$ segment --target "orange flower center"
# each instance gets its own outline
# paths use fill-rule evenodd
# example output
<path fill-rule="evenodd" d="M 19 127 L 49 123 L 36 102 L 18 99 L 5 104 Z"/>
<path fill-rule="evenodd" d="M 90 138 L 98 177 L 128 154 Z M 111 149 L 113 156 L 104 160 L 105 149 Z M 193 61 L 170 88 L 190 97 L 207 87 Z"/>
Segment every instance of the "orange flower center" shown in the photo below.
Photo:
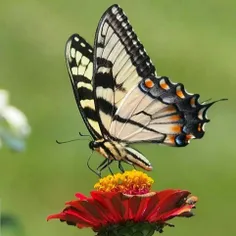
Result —
<path fill-rule="evenodd" d="M 134 170 L 130 171 L 127 171 L 123 173 L 119 173 L 114 175 L 109 175 L 106 177 L 100 179 L 99 182 L 94 185 L 95 190 L 103 192 L 121 192 L 126 194 L 137 195 L 149 193 L 152 185 L 154 182 L 154 180 L 142 172 Z"/>

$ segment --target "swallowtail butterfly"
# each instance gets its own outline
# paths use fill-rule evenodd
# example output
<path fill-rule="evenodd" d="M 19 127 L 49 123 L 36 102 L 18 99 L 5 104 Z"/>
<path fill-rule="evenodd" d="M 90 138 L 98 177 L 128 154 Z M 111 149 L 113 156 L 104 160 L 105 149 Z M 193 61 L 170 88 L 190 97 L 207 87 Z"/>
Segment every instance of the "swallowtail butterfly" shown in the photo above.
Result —
<path fill-rule="evenodd" d="M 138 166 L 146 170 L 151 170 L 152 166 L 148 159 L 139 152 L 128 145 L 135 143 L 154 143 L 163 144 L 175 147 L 185 147 L 191 139 L 201 139 L 204 134 L 204 126 L 208 121 L 206 114 L 207 110 L 216 102 L 204 103 L 198 102 L 199 94 L 188 94 L 181 83 L 172 83 L 168 77 L 157 75 L 154 65 L 139 40 L 122 9 L 117 5 L 112 5 L 102 16 L 97 28 L 93 47 L 86 42 L 80 35 L 75 34 L 70 37 L 66 44 L 65 54 L 67 67 L 77 104 L 84 121 L 94 140 L 89 143 L 90 148 L 102 154 L 106 159 L 100 166 L 101 170 L 107 166 L 114 160 L 121 161 Z"/>

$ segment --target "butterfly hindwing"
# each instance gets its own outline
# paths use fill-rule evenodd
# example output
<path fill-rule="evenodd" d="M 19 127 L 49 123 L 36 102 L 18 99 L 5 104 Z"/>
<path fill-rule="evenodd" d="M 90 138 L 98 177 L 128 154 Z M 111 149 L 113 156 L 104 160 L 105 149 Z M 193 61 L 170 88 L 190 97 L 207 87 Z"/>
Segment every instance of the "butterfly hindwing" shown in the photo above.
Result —
<path fill-rule="evenodd" d="M 68 72 L 70 76 L 72 86 L 77 104 L 84 121 L 92 136 L 96 139 L 102 137 L 101 131 L 99 125 L 99 119 L 95 110 L 94 97 L 92 82 L 93 72 L 93 50 L 91 46 L 80 36 L 77 34 L 73 34 L 68 40 L 66 44 L 66 48 L 65 53 L 66 61 Z"/>
<path fill-rule="evenodd" d="M 204 135 L 203 125 L 209 121 L 206 117 L 206 110 L 214 103 L 202 104 L 198 103 L 199 94 L 188 94 L 184 89 L 183 84 L 174 84 L 166 77 L 157 76 L 153 65 L 143 46 L 138 39 L 122 9 L 117 5 L 112 5 L 104 14 L 101 19 L 97 29 L 94 46 L 94 74 L 93 81 L 95 97 L 95 106 L 99 119 L 101 130 L 105 137 L 127 143 L 144 142 L 151 142 L 162 143 L 173 146 L 186 146 L 192 138 L 200 138 Z"/>

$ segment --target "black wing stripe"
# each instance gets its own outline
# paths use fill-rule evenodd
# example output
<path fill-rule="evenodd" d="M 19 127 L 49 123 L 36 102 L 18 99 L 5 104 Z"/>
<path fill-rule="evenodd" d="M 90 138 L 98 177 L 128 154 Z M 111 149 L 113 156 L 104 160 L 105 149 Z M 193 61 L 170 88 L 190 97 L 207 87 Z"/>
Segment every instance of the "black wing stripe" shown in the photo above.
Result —
<path fill-rule="evenodd" d="M 98 67 L 101 67 L 112 68 L 112 62 L 104 58 L 97 58 L 97 63 Z"/>
<path fill-rule="evenodd" d="M 159 116 L 155 116 L 155 117 L 151 114 L 148 113 L 144 111 L 142 111 L 137 113 L 131 116 L 134 117 L 135 117 L 141 114 L 142 114 L 149 117 L 150 120 L 152 121 L 151 124 L 171 124 L 178 123 L 176 124 L 181 123 L 182 125 L 183 121 L 181 118 L 175 121 L 159 122 L 157 121 L 160 119 L 173 116 L 179 116 L 181 115 L 177 112 L 167 114 Z M 157 122 L 152 122 L 155 121 Z"/>
<path fill-rule="evenodd" d="M 125 47 L 126 51 L 129 55 L 131 59 L 133 64 L 136 68 L 138 73 L 141 77 L 145 77 L 149 74 L 155 74 L 155 68 L 152 63 L 150 58 L 147 54 L 143 46 L 140 42 L 131 25 L 130 25 L 126 15 L 120 7 L 116 5 L 114 5 L 111 9 L 111 11 L 108 11 L 108 17 L 107 24 L 111 24 L 110 25 L 114 30 Z"/>
<path fill-rule="evenodd" d="M 103 89 L 109 88 L 113 90 L 114 86 L 114 81 L 109 79 L 111 78 L 110 77 L 111 75 L 107 73 L 97 73 L 95 77 L 95 85 L 96 87 L 100 87 L 105 88 Z"/>
<path fill-rule="evenodd" d="M 86 84 L 91 85 L 91 79 L 90 81 L 87 77 L 80 75 L 81 76 L 76 75 L 72 76 L 74 77 L 74 81 L 78 82 L 76 83 L 82 82 Z"/>
<path fill-rule="evenodd" d="M 116 110 L 117 110 L 115 106 L 114 106 L 106 100 L 102 98 L 98 97 L 100 98 L 97 98 L 97 101 L 96 101 L 99 106 L 104 113 L 110 115 L 112 118 L 115 114 Z"/>
<path fill-rule="evenodd" d="M 160 133 L 159 131 L 158 133 L 158 131 L 148 127 L 149 126 L 146 126 L 141 123 L 134 121 L 130 119 L 128 120 L 125 118 L 123 118 L 117 115 L 115 115 L 113 120 L 116 121 L 121 122 L 119 123 L 131 124 L 146 130 L 151 131 L 155 133 L 161 134 Z"/>
<path fill-rule="evenodd" d="M 85 107 L 84 110 L 85 115 L 86 113 L 86 118 L 91 120 L 96 121 L 94 118 L 96 117 L 96 113 L 94 109 L 92 109 L 89 107 Z"/>

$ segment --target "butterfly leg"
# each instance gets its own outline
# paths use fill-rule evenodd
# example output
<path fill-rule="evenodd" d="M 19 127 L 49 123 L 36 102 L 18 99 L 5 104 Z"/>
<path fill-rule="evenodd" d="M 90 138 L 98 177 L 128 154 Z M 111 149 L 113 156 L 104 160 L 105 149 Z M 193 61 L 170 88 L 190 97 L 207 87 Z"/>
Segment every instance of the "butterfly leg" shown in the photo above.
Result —
<path fill-rule="evenodd" d="M 111 175 L 114 175 L 112 169 L 111 170 L 110 166 L 109 164 L 108 168 Z"/>
<path fill-rule="evenodd" d="M 100 173 L 96 171 L 91 167 L 89 163 L 92 155 L 93 153 L 93 151 L 87 161 L 87 166 L 89 169 L 90 170 L 94 173 L 100 178 L 101 178 L 101 173 Z"/>
<path fill-rule="evenodd" d="M 104 166 L 108 161 L 108 159 L 104 159 L 101 164 L 97 167 L 97 171 L 98 170 Z"/>
<path fill-rule="evenodd" d="M 137 170 L 136 166 L 133 164 L 132 165 L 135 170 Z"/>
<path fill-rule="evenodd" d="M 118 166 L 121 172 L 124 173 L 125 171 L 121 163 L 121 161 L 118 161 Z"/>
<path fill-rule="evenodd" d="M 102 177 L 101 174 L 101 172 L 98 172 L 93 169 L 89 166 L 88 162 L 87 161 L 87 166 L 89 169 L 90 170 L 94 173 L 100 178 Z"/>
<path fill-rule="evenodd" d="M 113 175 L 113 173 L 109 165 L 114 161 L 111 159 L 105 159 L 97 168 L 97 169 L 101 174 L 102 170 L 104 170 L 107 166 L 109 170 L 112 175 Z"/>
<path fill-rule="evenodd" d="M 101 178 L 101 173 L 96 171 L 90 167 L 89 162 L 88 160 L 87 162 L 87 166 L 89 169 L 90 170 L 94 173 L 100 178 Z"/>

